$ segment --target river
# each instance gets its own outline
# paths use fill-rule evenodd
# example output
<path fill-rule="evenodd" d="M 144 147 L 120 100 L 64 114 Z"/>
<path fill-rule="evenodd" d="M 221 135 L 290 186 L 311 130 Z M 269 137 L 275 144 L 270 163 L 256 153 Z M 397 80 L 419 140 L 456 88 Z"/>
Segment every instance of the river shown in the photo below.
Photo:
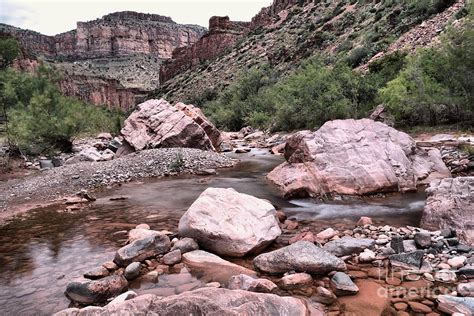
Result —
<path fill-rule="evenodd" d="M 152 229 L 176 231 L 179 218 L 206 187 L 231 187 L 240 192 L 267 199 L 292 218 L 313 223 L 316 228 L 353 226 L 360 216 L 370 216 L 379 224 L 385 223 L 395 226 L 419 224 L 425 198 L 423 193 L 399 195 L 376 199 L 343 201 L 327 203 L 306 199 L 286 201 L 265 181 L 265 175 L 284 159 L 280 157 L 271 155 L 266 150 L 254 150 L 248 154 L 229 154 L 242 160 L 236 167 L 220 171 L 215 176 L 184 176 L 128 183 L 114 189 L 98 193 L 97 200 L 79 211 L 65 212 L 63 206 L 32 211 L 28 215 L 13 219 L 0 229 L 0 314 L 13 315 L 46 315 L 68 307 L 69 302 L 63 293 L 69 281 L 113 258 L 114 252 L 125 243 L 126 231 L 141 223 L 148 223 Z M 133 289 L 139 292 L 182 280 L 183 276 L 170 274 L 162 276 L 157 284 L 133 284 Z M 196 278 L 186 274 L 184 283 L 199 282 Z M 126 196 L 128 199 L 111 201 L 110 197 Z"/>

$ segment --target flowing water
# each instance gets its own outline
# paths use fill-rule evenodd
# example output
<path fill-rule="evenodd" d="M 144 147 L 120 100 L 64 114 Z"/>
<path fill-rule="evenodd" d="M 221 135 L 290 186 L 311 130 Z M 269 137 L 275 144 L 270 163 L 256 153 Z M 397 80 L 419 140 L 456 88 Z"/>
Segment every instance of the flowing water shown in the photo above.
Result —
<path fill-rule="evenodd" d="M 308 199 L 302 199 L 287 201 L 278 196 L 277 192 L 265 181 L 265 174 L 282 162 L 283 158 L 271 155 L 263 150 L 254 150 L 250 153 L 235 156 L 242 160 L 235 168 L 219 171 L 217 175 L 204 177 L 188 176 L 150 180 L 140 183 L 129 183 L 99 194 L 96 202 L 81 210 L 70 212 L 58 207 L 32 211 L 28 215 L 12 220 L 0 229 L 0 314 L 15 315 L 29 315 L 50 314 L 68 307 L 69 302 L 63 293 L 69 281 L 113 258 L 115 250 L 122 246 L 126 238 L 126 231 L 141 223 L 148 223 L 153 229 L 175 231 L 180 217 L 202 191 L 209 187 L 231 187 L 240 192 L 267 199 L 294 219 L 310 223 L 314 226 L 322 228 L 330 226 L 340 227 L 353 225 L 360 216 L 370 216 L 379 224 L 386 223 L 392 225 L 418 225 L 424 203 L 424 194 L 398 195 L 366 201 L 358 200 L 324 203 Z M 160 276 L 158 283 L 139 284 L 135 282 L 131 287 L 141 294 L 151 290 L 162 295 L 169 295 L 199 286 L 200 281 L 188 273 L 179 273 Z M 110 201 L 110 197 L 127 196 L 125 200 Z"/>

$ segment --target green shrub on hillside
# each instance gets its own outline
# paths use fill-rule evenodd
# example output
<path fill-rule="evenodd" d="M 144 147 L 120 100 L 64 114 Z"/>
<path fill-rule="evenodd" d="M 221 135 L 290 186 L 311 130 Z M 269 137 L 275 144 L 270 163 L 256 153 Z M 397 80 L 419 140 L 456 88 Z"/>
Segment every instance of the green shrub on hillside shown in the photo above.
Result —
<path fill-rule="evenodd" d="M 450 30 L 443 39 L 443 44 L 441 48 L 431 48 L 418 51 L 416 55 L 408 58 L 406 66 L 395 79 L 389 82 L 385 88 L 380 89 L 380 101 L 386 103 L 399 124 L 411 125 L 416 124 L 427 124 L 431 125 L 474 120 L 474 83 L 471 76 L 474 71 L 474 30 L 472 20 L 469 20 L 463 28 Z"/>
<path fill-rule="evenodd" d="M 18 43 L 15 39 L 9 38 L 0 38 L 0 69 L 4 69 L 10 65 L 13 61 L 20 53 L 20 48 Z"/>
<path fill-rule="evenodd" d="M 63 96 L 60 92 L 55 82 L 58 77 L 51 68 L 41 66 L 34 75 L 21 73 L 9 69 L 0 72 L 0 101 L 7 114 L 8 126 L 7 130 L 10 143 L 25 153 L 40 154 L 51 154 L 57 151 L 67 151 L 71 150 L 73 139 L 81 134 L 94 133 L 98 131 L 109 131 L 114 132 L 118 127 L 121 114 L 109 112 L 105 109 L 90 105 L 75 99 Z"/>

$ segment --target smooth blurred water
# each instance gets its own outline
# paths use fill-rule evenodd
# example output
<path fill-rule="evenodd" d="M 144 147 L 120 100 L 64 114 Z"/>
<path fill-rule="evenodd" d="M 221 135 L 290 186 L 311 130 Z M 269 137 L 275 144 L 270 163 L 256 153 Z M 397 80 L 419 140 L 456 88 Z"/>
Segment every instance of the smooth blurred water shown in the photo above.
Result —
<path fill-rule="evenodd" d="M 206 187 L 232 187 L 238 191 L 269 200 L 280 209 L 284 210 L 291 218 L 312 223 L 312 227 L 319 227 L 353 225 L 360 216 L 370 216 L 378 223 L 397 225 L 418 225 L 424 203 L 424 194 L 395 195 L 385 198 L 324 203 L 308 199 L 285 201 L 266 180 L 264 176 L 284 159 L 280 157 L 271 155 L 266 150 L 254 150 L 248 154 L 229 154 L 243 160 L 234 168 L 220 171 L 215 176 L 185 176 L 128 183 L 114 189 L 99 193 L 97 201 L 82 210 L 65 212 L 63 207 L 31 211 L 28 215 L 11 221 L 0 229 L 0 315 L 28 315 L 49 314 L 68 307 L 69 302 L 63 294 L 68 281 L 113 258 L 114 251 L 124 244 L 127 230 L 141 223 L 148 223 L 152 229 L 176 231 L 179 218 Z M 169 295 L 179 292 L 179 288 L 192 288 L 191 283 L 199 287 L 199 280 L 185 273 L 161 276 L 157 284 L 134 284 L 134 291 L 153 292 Z M 127 196 L 125 200 L 111 201 L 110 197 Z"/>

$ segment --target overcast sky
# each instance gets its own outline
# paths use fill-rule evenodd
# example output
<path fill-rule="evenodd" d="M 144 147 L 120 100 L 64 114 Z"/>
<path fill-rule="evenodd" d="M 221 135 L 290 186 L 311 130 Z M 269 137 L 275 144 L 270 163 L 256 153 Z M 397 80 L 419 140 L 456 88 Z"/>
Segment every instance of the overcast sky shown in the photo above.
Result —
<path fill-rule="evenodd" d="M 5 0 L 0 0 L 0 22 L 16 26 L 21 28 L 34 30 L 47 35 L 52 35 L 75 29 L 77 21 L 87 21 L 95 19 L 109 13 L 128 10 L 146 13 L 155 13 L 172 17 L 174 21 L 184 24 L 197 24 L 207 27 L 209 18 L 214 15 L 224 16 L 228 15 L 232 20 L 249 21 L 261 8 L 271 4 L 272 0 L 127 0 Z"/>

